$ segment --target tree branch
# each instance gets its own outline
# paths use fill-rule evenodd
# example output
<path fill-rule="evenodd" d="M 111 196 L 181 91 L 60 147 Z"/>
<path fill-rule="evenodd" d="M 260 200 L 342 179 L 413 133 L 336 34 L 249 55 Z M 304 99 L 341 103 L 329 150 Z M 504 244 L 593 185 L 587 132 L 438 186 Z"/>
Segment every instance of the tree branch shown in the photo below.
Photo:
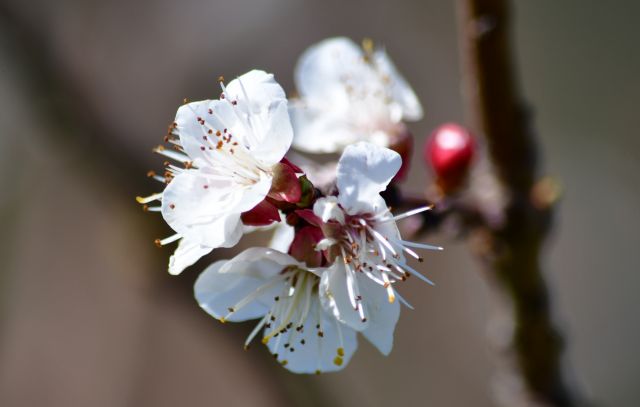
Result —
<path fill-rule="evenodd" d="M 528 117 L 519 93 L 512 64 L 511 45 L 509 37 L 509 8 L 507 0 L 459 0 L 459 31 L 465 68 L 465 94 L 474 127 L 486 138 L 489 156 L 507 198 L 504 221 L 499 227 L 486 227 L 491 249 L 481 256 L 511 303 L 515 329 L 510 346 L 510 354 L 514 356 L 517 367 L 528 392 L 525 404 L 539 403 L 555 406 L 574 406 L 578 403 L 563 374 L 561 359 L 563 340 L 552 320 L 548 290 L 540 266 L 540 253 L 551 222 L 554 194 L 533 195 L 547 189 L 537 181 L 537 142 L 530 129 Z"/>

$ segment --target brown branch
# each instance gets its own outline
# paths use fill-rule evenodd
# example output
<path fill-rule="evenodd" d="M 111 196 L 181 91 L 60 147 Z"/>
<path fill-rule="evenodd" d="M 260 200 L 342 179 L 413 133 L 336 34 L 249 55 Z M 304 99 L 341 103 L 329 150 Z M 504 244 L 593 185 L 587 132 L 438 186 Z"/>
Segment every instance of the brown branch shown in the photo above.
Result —
<path fill-rule="evenodd" d="M 482 256 L 501 289 L 509 296 L 514 323 L 514 333 L 510 346 L 510 350 L 528 394 L 524 403 L 557 406 L 576 406 L 578 402 L 563 374 L 561 359 L 563 340 L 552 320 L 548 290 L 540 266 L 541 250 L 551 222 L 553 199 L 531 199 L 535 191 L 546 190 L 537 183 L 537 144 L 529 126 L 529 121 L 519 93 L 513 68 L 509 32 L 509 5 L 507 0 L 459 0 L 459 30 L 465 69 L 465 89 L 474 128 L 486 137 L 489 156 L 507 198 L 504 221 L 499 227 L 487 228 L 490 249 Z"/>

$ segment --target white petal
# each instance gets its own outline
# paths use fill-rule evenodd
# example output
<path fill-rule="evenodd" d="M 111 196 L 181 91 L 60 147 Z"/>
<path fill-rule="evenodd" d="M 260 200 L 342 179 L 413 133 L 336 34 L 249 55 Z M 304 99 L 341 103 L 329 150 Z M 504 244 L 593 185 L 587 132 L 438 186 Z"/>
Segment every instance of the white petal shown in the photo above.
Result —
<path fill-rule="evenodd" d="M 243 262 L 249 263 L 257 261 L 267 261 L 278 264 L 282 266 L 296 265 L 300 266 L 300 263 L 288 254 L 270 248 L 258 247 L 253 247 L 248 249 L 247 249 L 235 256 L 229 263 L 228 267 L 234 266 L 238 263 Z M 260 275 L 264 278 L 269 278 L 272 274 L 267 273 Z M 221 272 L 227 272 L 226 268 Z M 259 271 L 257 268 L 254 272 Z"/>
<path fill-rule="evenodd" d="M 243 235 L 244 231 L 243 225 L 239 214 L 231 214 L 226 216 L 223 228 L 224 231 L 225 241 L 216 247 L 226 248 L 235 246 L 239 241 Z M 216 223 L 209 225 L 209 233 L 212 233 L 212 231 L 216 231 Z M 207 240 L 205 236 L 205 241 Z"/>
<path fill-rule="evenodd" d="M 339 193 L 338 200 L 348 214 L 367 212 L 372 210 L 372 202 L 377 202 L 380 192 L 385 190 L 387 185 L 400 168 L 402 159 L 399 154 L 389 149 L 369 143 L 361 142 L 347 147 L 340 158 L 337 169 L 337 185 Z"/>
<path fill-rule="evenodd" d="M 243 234 L 247 234 L 252 233 L 258 231 L 270 231 L 274 229 L 276 224 L 277 226 L 277 222 L 272 224 L 261 226 L 255 226 L 243 224 L 242 227 Z"/>
<path fill-rule="evenodd" d="M 294 146 L 303 151 L 318 153 L 328 153 L 340 151 L 350 144 L 362 140 L 371 141 L 383 146 L 388 146 L 393 138 L 396 127 L 403 119 L 416 120 L 422 117 L 422 108 L 415 94 L 382 49 L 369 55 L 349 39 L 342 37 L 325 40 L 311 47 L 303 53 L 296 68 L 295 79 L 300 95 L 300 101 L 292 103 L 291 115 L 295 133 Z"/>
<path fill-rule="evenodd" d="M 208 146 L 203 138 L 208 135 L 208 129 L 212 127 L 215 128 L 225 127 L 217 121 L 212 122 L 213 118 L 209 113 L 209 109 L 218 109 L 219 101 L 215 100 L 203 100 L 182 105 L 178 110 L 175 118 L 176 130 L 179 135 L 181 145 L 187 154 L 193 162 L 202 165 L 202 161 L 206 154 L 202 149 L 203 146 L 206 152 Z M 202 124 L 201 120 L 205 120 L 205 125 Z"/>
<path fill-rule="evenodd" d="M 400 232 L 397 225 L 395 221 L 391 220 L 384 222 L 374 222 L 374 229 L 378 232 L 383 236 L 390 240 L 394 239 L 401 240 Z M 393 217 L 382 197 L 380 197 L 380 202 L 374 202 L 374 206 L 379 210 L 373 212 L 380 218 L 385 219 Z"/>
<path fill-rule="evenodd" d="M 313 209 L 314 214 L 322 219 L 323 222 L 326 222 L 330 220 L 337 220 L 341 225 L 345 223 L 344 213 L 338 205 L 338 199 L 334 196 L 329 196 L 318 199 L 314 204 Z"/>
<path fill-rule="evenodd" d="M 283 89 L 275 80 L 273 75 L 260 70 L 252 70 L 229 82 L 226 88 L 226 97 L 232 101 L 238 102 L 238 106 L 248 106 L 251 112 L 255 113 L 268 108 L 273 103 L 279 101 L 285 101 L 286 97 Z"/>
<path fill-rule="evenodd" d="M 359 284 L 366 309 L 369 322 L 367 328 L 361 333 L 384 355 L 388 355 L 393 347 L 393 337 L 395 326 L 399 318 L 400 310 L 400 304 L 397 300 L 389 304 L 388 296 L 385 288 L 377 284 L 373 281 L 367 278 L 359 278 Z"/>
<path fill-rule="evenodd" d="M 169 265 L 168 269 L 170 274 L 174 275 L 178 275 L 186 268 L 192 265 L 202 257 L 210 252 L 212 248 L 200 245 L 201 244 L 183 238 L 180 241 L 176 250 L 169 260 Z"/>
<path fill-rule="evenodd" d="M 357 331 L 363 331 L 368 325 L 368 321 L 363 322 L 358 311 L 355 310 L 350 299 L 347 287 L 347 273 L 343 262 L 341 258 L 337 258 L 333 265 L 322 274 L 319 290 L 320 299 L 324 308 L 329 312 L 338 320 L 346 324 Z"/>
<path fill-rule="evenodd" d="M 238 211 L 243 212 L 253 209 L 257 204 L 264 200 L 271 187 L 272 180 L 271 176 L 264 173 L 260 173 L 260 179 L 255 183 L 251 185 L 247 185 L 240 189 L 238 201 L 232 201 L 234 205 L 233 208 Z"/>
<path fill-rule="evenodd" d="M 185 171 L 176 176 L 163 192 L 162 209 L 162 214 L 166 222 L 175 230 L 192 241 L 211 248 L 231 246 L 238 242 L 242 232 L 242 225 L 240 221 L 240 214 L 252 208 L 260 202 L 267 194 L 271 184 L 270 178 L 264 177 L 256 184 L 245 186 L 238 185 L 230 180 L 210 178 L 205 169 Z"/>
<path fill-rule="evenodd" d="M 290 148 L 293 138 L 293 131 L 290 120 L 286 100 L 274 102 L 270 105 L 267 112 L 259 117 L 256 121 L 261 121 L 259 127 L 254 126 L 255 142 L 250 145 L 251 148 L 250 153 L 259 161 L 266 166 L 271 166 L 279 162 Z"/>
<path fill-rule="evenodd" d="M 340 79 L 351 72 L 354 66 L 362 65 L 362 50 L 350 39 L 343 37 L 337 37 L 324 40 L 308 48 L 301 56 L 295 69 L 295 82 L 300 95 L 304 98 L 310 96 L 317 100 L 329 100 L 333 103 L 345 103 L 347 97 Z"/>
<path fill-rule="evenodd" d="M 287 369 L 295 373 L 313 373 L 328 372 L 340 370 L 348 364 L 357 347 L 357 340 L 355 331 L 337 321 L 330 315 L 320 309 L 317 296 L 314 296 L 311 305 L 311 311 L 304 323 L 304 329 L 300 332 L 291 329 L 279 342 L 276 337 L 268 342 L 268 347 L 272 354 L 278 354 L 277 360 Z M 316 325 L 320 314 L 323 337 L 318 336 Z M 283 347 L 286 342 L 290 346 Z"/>
<path fill-rule="evenodd" d="M 253 70 L 230 82 L 226 88 L 224 103 L 227 107 L 226 117 L 235 118 L 237 126 L 232 129 L 232 133 L 240 140 L 254 158 L 267 167 L 280 161 L 290 147 L 293 137 L 293 133 L 287 107 L 287 102 L 284 91 L 280 85 L 275 81 L 272 74 L 257 70 Z"/>
<path fill-rule="evenodd" d="M 295 236 L 295 229 L 291 226 L 284 222 L 278 222 L 274 228 L 273 235 L 268 246 L 273 249 L 284 253 L 288 252 L 291 244 Z"/>
<path fill-rule="evenodd" d="M 218 319 L 225 318 L 230 312 L 229 308 L 237 305 L 241 300 L 255 292 L 261 287 L 266 287 L 254 300 L 237 310 L 228 317 L 229 321 L 235 322 L 258 318 L 266 314 L 274 302 L 274 296 L 282 291 L 284 283 L 281 279 L 268 286 L 264 286 L 281 272 L 290 260 L 297 264 L 290 256 L 267 249 L 259 248 L 252 248 L 243 252 L 230 261 L 218 261 L 207 268 L 198 278 L 194 287 L 195 297 L 201 307 L 211 315 Z"/>
<path fill-rule="evenodd" d="M 290 105 L 290 114 L 295 136 L 293 140 L 293 145 L 297 150 L 313 153 L 333 153 L 341 151 L 348 145 L 366 137 L 366 133 L 361 133 L 348 122 L 348 114 L 332 108 L 322 109 L 316 109 L 308 106 L 304 103 L 299 101 L 292 101 Z"/>
<path fill-rule="evenodd" d="M 218 151 L 216 144 L 221 138 L 215 134 L 219 131 L 222 136 L 231 136 L 235 142 L 239 143 L 245 147 L 253 143 L 252 132 L 243 116 L 238 112 L 236 107 L 227 100 L 217 100 L 212 102 L 209 108 L 211 108 L 211 114 L 207 110 L 207 115 L 204 117 L 205 123 L 202 127 L 207 130 L 212 130 L 212 134 L 206 133 L 212 144 L 208 144 L 204 154 L 208 157 L 209 162 L 224 160 L 225 158 L 220 157 L 220 154 L 229 155 L 228 148 L 223 151 Z M 206 135 L 202 131 L 200 135 Z"/>
<path fill-rule="evenodd" d="M 420 120 L 423 115 L 423 109 L 416 95 L 405 79 L 402 77 L 384 50 L 377 50 L 373 56 L 373 60 L 380 72 L 388 78 L 391 89 L 391 94 L 394 101 L 401 109 L 402 119 L 413 121 Z"/>
<path fill-rule="evenodd" d="M 223 260 L 213 264 L 202 273 L 196 281 L 194 289 L 195 297 L 201 307 L 208 313 L 214 317 L 221 320 L 229 314 L 229 308 L 233 306 L 265 284 L 265 280 L 248 275 L 242 272 L 220 273 L 220 269 L 228 262 Z M 253 301 L 228 317 L 229 321 L 235 322 L 258 318 L 266 314 L 270 306 L 267 301 L 269 297 L 265 296 L 264 301 Z M 272 299 L 273 293 L 268 293 Z"/>
<path fill-rule="evenodd" d="M 243 148 L 250 148 L 257 143 L 257 137 L 245 118 L 236 109 L 228 100 L 206 100 L 198 102 L 189 103 L 180 107 L 176 117 L 177 131 L 180 138 L 180 144 L 191 159 L 198 167 L 219 165 L 226 162 L 230 165 L 239 165 L 229 157 L 229 146 L 220 151 L 217 147 L 217 143 L 221 140 L 221 136 L 225 137 L 229 136 Z M 269 106 L 265 106 L 263 116 L 267 118 Z M 218 131 L 222 136 L 217 135 Z"/>
<path fill-rule="evenodd" d="M 362 49 L 349 39 L 342 36 L 325 40 L 309 48 L 302 54 L 296 67 L 295 81 L 302 100 L 292 102 L 291 115 L 295 133 L 294 146 L 301 151 L 316 153 L 331 153 L 341 151 L 348 145 L 368 137 L 369 130 L 357 124 L 358 108 L 363 103 L 354 103 L 354 94 L 361 94 L 360 89 L 367 89 L 374 73 L 369 64 L 364 61 Z M 368 116 L 369 122 L 372 115 L 370 111 Z"/>

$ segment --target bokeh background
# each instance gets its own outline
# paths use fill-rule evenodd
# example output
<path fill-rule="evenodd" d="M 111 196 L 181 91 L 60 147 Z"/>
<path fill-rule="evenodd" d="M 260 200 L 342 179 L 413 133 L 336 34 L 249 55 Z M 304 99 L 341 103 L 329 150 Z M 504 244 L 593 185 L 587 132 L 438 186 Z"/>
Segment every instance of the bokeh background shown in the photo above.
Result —
<path fill-rule="evenodd" d="M 492 406 L 496 354 L 487 337 L 495 294 L 464 243 L 437 236 L 433 240 L 446 246 L 446 252 L 428 256 L 427 274 L 438 283 L 435 288 L 410 283 L 402 293 L 417 309 L 404 311 L 396 332 L 395 350 L 385 359 L 363 340 L 351 364 L 341 373 L 316 377 L 294 376 L 279 368 L 259 346 L 245 353 L 240 343 L 252 325 L 221 326 L 198 308 L 191 294 L 193 280 L 206 264 L 203 260 L 179 277 L 169 277 L 164 266 L 172 249 L 157 249 L 152 241 L 169 233 L 159 216 L 143 213 L 132 197 L 154 191 L 155 185 L 145 177 L 146 170 L 159 167 L 162 160 L 149 149 L 160 141 L 182 98 L 201 99 L 217 95 L 217 75 L 233 77 L 255 67 L 271 71 L 289 92 L 293 90 L 292 75 L 297 56 L 309 45 L 328 36 L 370 37 L 384 44 L 427 108 L 425 120 L 411 125 L 419 145 L 431 129 L 445 121 L 464 121 L 454 2 L 445 0 L 380 1 L 294 0 L 177 1 L 0 0 L 0 406 L 196 406 L 367 405 Z M 611 2 L 592 0 L 514 0 L 514 41 L 522 87 L 533 108 L 543 147 L 546 171 L 559 178 L 565 189 L 545 262 L 559 322 L 569 337 L 567 358 L 576 382 L 593 401 L 605 406 L 640 406 L 640 344 L 638 234 L 640 227 L 640 144 L 639 129 L 640 55 L 638 51 L 640 3 L 631 0 Z M 417 191 L 424 187 L 425 171 L 417 150 L 408 187 Z"/>

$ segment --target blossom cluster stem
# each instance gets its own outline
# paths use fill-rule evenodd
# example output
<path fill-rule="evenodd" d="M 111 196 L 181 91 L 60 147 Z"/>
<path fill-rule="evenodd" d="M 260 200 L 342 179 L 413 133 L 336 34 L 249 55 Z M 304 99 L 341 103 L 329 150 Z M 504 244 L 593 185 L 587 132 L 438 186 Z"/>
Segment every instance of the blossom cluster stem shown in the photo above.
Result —
<path fill-rule="evenodd" d="M 498 290 L 507 296 L 514 327 L 507 354 L 512 362 L 504 366 L 515 366 L 514 373 L 518 374 L 526 390 L 518 402 L 524 405 L 573 406 L 580 404 L 574 390 L 568 383 L 562 360 L 563 337 L 554 323 L 548 286 L 541 269 L 540 256 L 552 220 L 553 200 L 548 200 L 544 206 L 530 198 L 538 183 L 537 141 L 531 127 L 527 112 L 517 85 L 513 62 L 509 23 L 510 9 L 508 0 L 458 0 L 459 34 L 464 65 L 465 87 L 464 91 L 472 125 L 486 140 L 488 154 L 507 199 L 504 215 L 504 222 L 497 227 L 486 226 L 487 250 L 480 255 L 495 280 Z"/>

